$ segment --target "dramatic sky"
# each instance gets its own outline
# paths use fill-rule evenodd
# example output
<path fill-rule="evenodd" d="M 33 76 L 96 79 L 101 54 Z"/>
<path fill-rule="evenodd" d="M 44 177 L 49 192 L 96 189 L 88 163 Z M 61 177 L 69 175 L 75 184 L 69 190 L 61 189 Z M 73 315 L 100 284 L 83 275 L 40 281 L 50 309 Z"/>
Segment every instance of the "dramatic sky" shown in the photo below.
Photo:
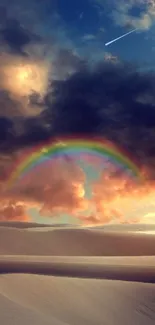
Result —
<path fill-rule="evenodd" d="M 68 0 L 0 0 L 0 196 L 0 220 L 29 220 L 43 222 L 76 222 L 93 223 L 154 221 L 154 203 L 155 129 L 155 0 L 82 0 L 78 1 Z M 23 183 L 10 190 L 8 183 L 10 171 L 16 167 L 19 157 L 37 145 L 50 139 L 56 138 L 61 139 L 65 136 L 72 135 L 76 136 L 81 135 L 91 138 L 97 136 L 110 140 L 134 156 L 138 163 L 147 173 L 149 180 L 141 187 L 135 184 L 129 185 L 122 179 L 106 179 L 102 173 L 93 181 L 96 172 L 89 166 L 77 164 L 67 159 L 51 165 L 47 168 L 43 166 Z M 108 46 L 104 44 L 134 29 L 136 31 Z"/>

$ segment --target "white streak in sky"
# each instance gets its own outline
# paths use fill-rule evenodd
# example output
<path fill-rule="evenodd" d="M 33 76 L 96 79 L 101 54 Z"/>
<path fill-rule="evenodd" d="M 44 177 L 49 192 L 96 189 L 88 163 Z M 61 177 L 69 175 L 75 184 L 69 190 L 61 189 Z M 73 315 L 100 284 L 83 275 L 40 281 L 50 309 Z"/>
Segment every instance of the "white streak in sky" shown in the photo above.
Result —
<path fill-rule="evenodd" d="M 131 33 L 135 32 L 137 29 L 137 28 L 133 30 L 125 34 L 124 34 L 121 36 L 109 42 L 105 43 L 105 46 L 107 46 L 113 43 L 114 42 L 115 42 L 120 39 L 130 34 Z"/>

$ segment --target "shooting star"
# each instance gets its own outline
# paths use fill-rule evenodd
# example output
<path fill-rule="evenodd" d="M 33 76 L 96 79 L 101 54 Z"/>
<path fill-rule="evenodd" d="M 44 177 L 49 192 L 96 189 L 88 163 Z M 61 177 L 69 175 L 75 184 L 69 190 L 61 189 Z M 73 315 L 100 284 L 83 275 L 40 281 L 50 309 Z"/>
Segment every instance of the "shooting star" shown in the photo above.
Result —
<path fill-rule="evenodd" d="M 113 43 L 114 42 L 115 42 L 120 39 L 136 31 L 138 28 L 137 28 L 133 30 L 125 34 L 124 34 L 121 36 L 109 42 L 105 43 L 105 46 L 107 46 Z"/>

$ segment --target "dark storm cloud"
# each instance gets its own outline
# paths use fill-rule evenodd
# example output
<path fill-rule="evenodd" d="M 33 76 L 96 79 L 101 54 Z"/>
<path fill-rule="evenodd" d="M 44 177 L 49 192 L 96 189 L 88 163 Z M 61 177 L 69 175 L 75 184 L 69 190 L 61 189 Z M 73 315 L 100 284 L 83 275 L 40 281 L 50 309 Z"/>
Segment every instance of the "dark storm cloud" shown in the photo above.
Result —
<path fill-rule="evenodd" d="M 100 135 L 113 141 L 131 152 L 141 163 L 154 165 L 155 157 L 155 74 L 149 72 L 145 73 L 141 72 L 139 68 L 126 63 L 122 63 L 114 64 L 105 62 L 98 65 L 94 68 L 90 68 L 86 67 L 73 75 L 66 80 L 56 82 L 54 85 L 52 82 L 52 94 L 47 95 L 47 102 L 48 108 L 45 114 L 47 119 L 51 126 L 52 131 L 57 135 L 74 134 Z M 48 97 L 53 99 L 50 104 Z"/>
<path fill-rule="evenodd" d="M 60 48 L 54 61 L 53 60 L 53 65 L 56 69 L 56 74 L 59 78 L 63 79 L 77 71 L 83 68 L 86 64 L 85 60 L 81 59 L 77 54 L 72 51 L 68 49 L 66 49 Z"/>
<path fill-rule="evenodd" d="M 37 42 L 40 40 L 39 36 L 35 35 L 29 31 L 22 27 L 19 21 L 15 19 L 5 19 L 5 21 L 0 31 L 1 44 L 6 45 L 8 46 L 11 51 L 15 54 L 27 55 L 26 54 L 24 51 L 24 47 L 31 43 L 32 42 Z"/>
<path fill-rule="evenodd" d="M 8 130 L 8 126 L 4 124 L 5 142 L 9 147 L 11 143 L 14 143 L 13 148 L 19 148 L 25 146 L 31 146 L 37 143 L 44 141 L 50 137 L 62 137 L 65 135 L 82 135 L 92 136 L 99 135 L 112 141 L 129 152 L 138 160 L 140 164 L 151 167 L 154 171 L 155 159 L 155 74 L 148 72 L 142 72 L 139 67 L 126 63 L 119 63 L 103 62 L 95 66 L 90 66 L 86 63 L 78 66 L 79 70 L 66 78 L 62 80 L 52 81 L 51 88 L 41 104 L 45 108 L 39 116 L 29 117 L 24 117 L 17 122 L 17 116 L 11 116 L 12 131 Z M 7 133 L 9 140 L 12 133 L 13 135 L 10 144 L 7 139 Z M 17 132 L 19 126 L 22 132 Z M 62 51 L 60 56 L 62 65 Z M 67 55 L 65 51 L 65 63 Z M 77 70 L 77 62 L 75 64 Z"/>
<path fill-rule="evenodd" d="M 73 134 L 100 135 L 111 140 L 124 147 L 135 155 L 141 161 L 147 163 L 154 162 L 155 152 L 155 75 L 149 72 L 144 73 L 134 66 L 124 63 L 118 63 L 116 64 L 104 62 L 94 67 L 90 67 L 86 65 L 66 79 L 62 80 L 52 81 L 51 89 L 45 98 L 45 102 L 40 104 L 47 108 L 38 116 L 23 118 L 17 123 L 17 114 L 7 115 L 11 122 L 20 126 L 22 130 L 22 136 L 17 136 L 16 141 L 20 147 L 20 144 L 30 145 L 36 142 L 39 142 L 51 136 L 62 136 L 68 134 Z M 7 134 L 8 130 L 8 126 L 5 122 L 2 131 Z M 3 94 L 3 98 L 9 103 L 10 98 Z M 6 135 L 0 138 L 7 138 Z M 14 110 L 16 105 L 14 102 Z"/>

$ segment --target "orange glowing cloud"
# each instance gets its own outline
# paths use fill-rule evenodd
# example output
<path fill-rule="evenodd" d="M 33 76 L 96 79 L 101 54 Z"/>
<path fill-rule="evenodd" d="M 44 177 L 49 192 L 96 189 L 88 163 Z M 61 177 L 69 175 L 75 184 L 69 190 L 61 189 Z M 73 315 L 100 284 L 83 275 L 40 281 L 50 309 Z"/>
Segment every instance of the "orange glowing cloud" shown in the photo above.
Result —
<path fill-rule="evenodd" d="M 0 208 L 0 221 L 22 221 L 27 222 L 31 220 L 31 219 L 25 212 L 25 205 L 19 202 L 19 204 L 15 199 L 15 202 L 12 202 L 14 201 L 4 199 L 4 200 L 1 201 Z"/>
<path fill-rule="evenodd" d="M 146 223 L 146 224 L 150 223 L 151 224 L 155 224 L 155 212 L 152 212 L 148 213 L 141 218 L 141 223 Z"/>
<path fill-rule="evenodd" d="M 126 215 L 130 213 L 131 218 L 129 222 L 134 223 L 141 222 L 141 218 L 139 214 L 140 209 L 144 208 L 147 206 L 149 210 L 151 205 L 152 208 L 154 202 L 155 186 L 155 182 L 147 181 L 143 183 L 138 184 L 124 177 L 112 177 L 109 175 L 105 175 L 103 174 L 100 179 L 93 187 L 93 195 L 92 199 L 96 207 L 96 213 L 99 218 L 100 215 L 100 220 L 104 222 L 109 222 L 115 220 L 121 222 L 128 222 Z"/>
<path fill-rule="evenodd" d="M 145 221 L 153 220 L 153 214 L 146 214 L 154 210 L 154 204 L 155 182 L 147 180 L 139 184 L 124 176 L 112 175 L 103 173 L 97 181 L 93 181 L 90 185 L 92 189 L 92 195 L 90 199 L 87 198 L 85 192 L 85 184 L 86 176 L 83 170 L 75 162 L 61 158 L 54 161 L 48 160 L 44 165 L 39 167 L 28 173 L 26 177 L 20 179 L 14 188 L 11 189 L 3 186 L 7 184 L 7 176 L 1 180 L 0 187 L 0 194 L 1 198 L 0 209 L 0 220 L 30 220 L 27 216 L 27 209 L 35 206 L 42 216 L 56 217 L 65 213 L 76 218 L 85 225 L 90 225 L 111 223 L 136 223 Z M 8 163 L 8 167 L 12 163 L 16 164 L 16 160 Z M 142 218 L 144 214 L 144 209 L 146 217 Z M 6 170 L 4 175 L 7 175 Z"/>
<path fill-rule="evenodd" d="M 39 210 L 41 215 L 47 215 L 51 216 L 58 215 L 62 213 L 67 213 L 74 216 L 80 212 L 85 211 L 88 207 L 89 203 L 85 196 L 85 190 L 84 186 L 85 176 L 81 168 L 75 164 L 61 159 L 55 162 L 48 161 L 47 165 L 35 170 L 26 177 L 19 182 L 16 187 L 10 190 L 6 188 L 3 195 L 6 195 L 15 200 L 25 202 L 28 207 L 34 206 Z"/>

